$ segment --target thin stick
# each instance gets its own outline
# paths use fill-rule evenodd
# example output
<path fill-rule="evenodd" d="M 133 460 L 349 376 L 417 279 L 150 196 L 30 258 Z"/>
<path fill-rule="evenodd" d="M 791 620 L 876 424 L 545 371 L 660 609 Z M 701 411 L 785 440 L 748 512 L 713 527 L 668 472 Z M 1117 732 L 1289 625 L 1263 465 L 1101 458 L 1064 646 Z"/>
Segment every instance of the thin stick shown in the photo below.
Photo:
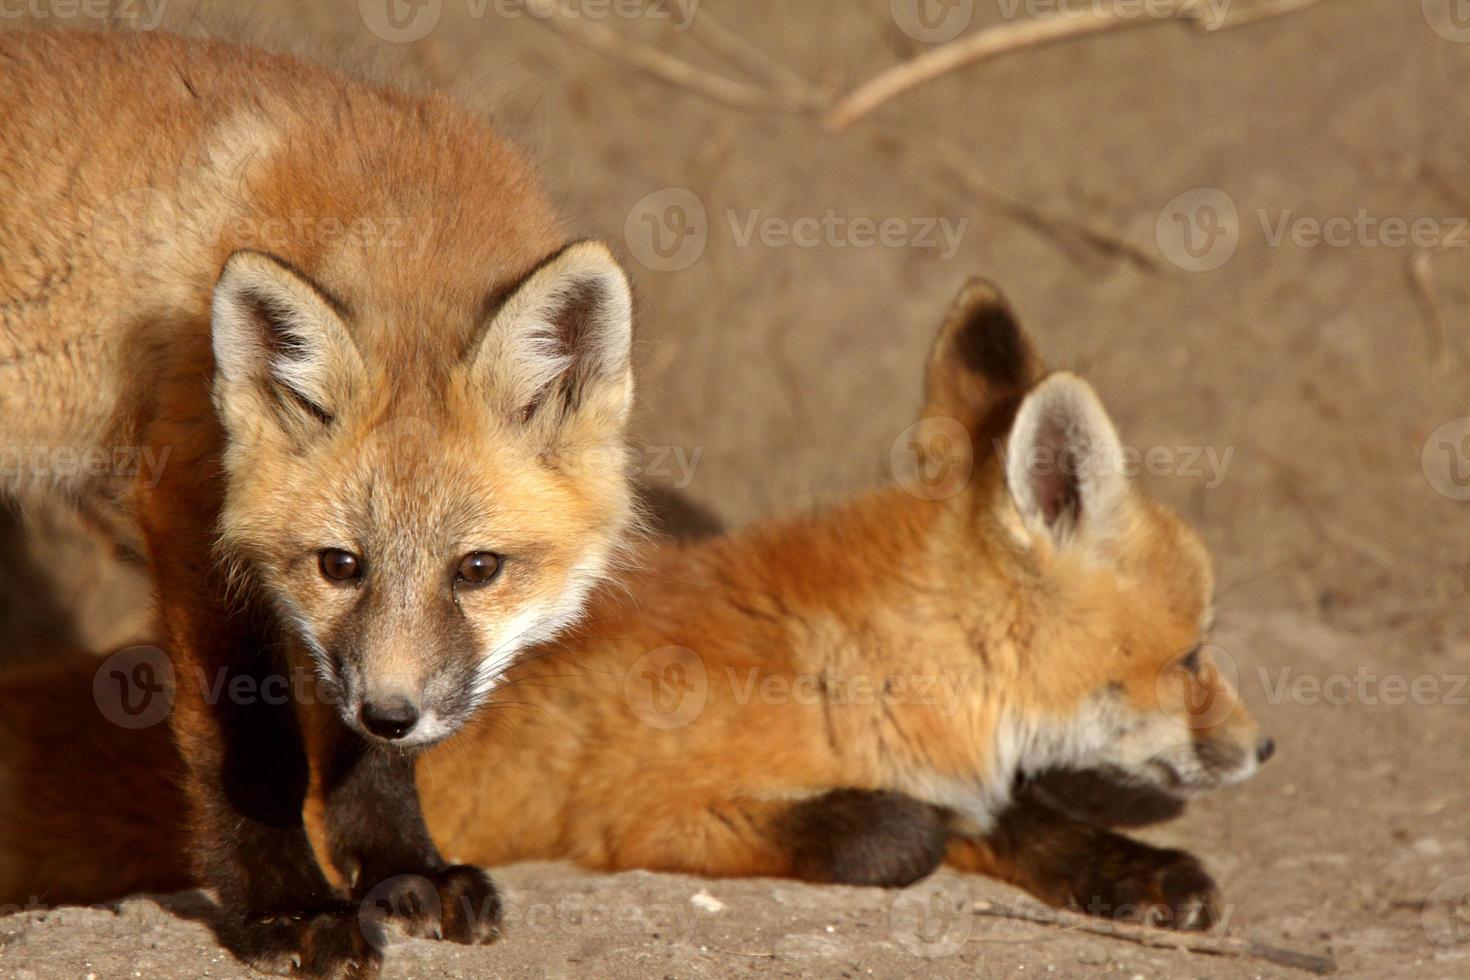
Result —
<path fill-rule="evenodd" d="M 830 131 L 839 132 L 897 95 L 956 69 L 1018 50 L 1037 47 L 1094 33 L 1148 22 L 1137 18 L 1119 18 L 1116 8 L 1094 6 L 1080 16 L 1052 16 L 990 28 L 939 46 L 918 57 L 883 71 L 842 98 L 826 115 L 825 124 Z"/>
<path fill-rule="evenodd" d="M 849 93 L 830 109 L 824 120 L 829 131 L 842 131 L 893 97 L 951 71 L 1006 54 L 1099 33 L 1174 21 L 1186 21 L 1201 29 L 1218 30 L 1289 13 L 1320 3 L 1325 0 L 1262 0 L 1237 9 L 1233 4 L 1223 21 L 1213 21 L 1205 0 L 1177 0 L 1169 17 L 1127 15 L 1120 6 L 1105 7 L 1094 5 L 1089 10 L 1000 25 L 940 45 L 920 56 L 885 70 Z"/>
<path fill-rule="evenodd" d="M 552 14 L 537 16 L 535 20 L 590 48 L 622 60 L 636 68 L 677 86 L 689 89 L 723 104 L 744 109 L 778 109 L 793 111 L 819 108 L 823 101 L 815 94 L 777 91 L 768 87 L 750 84 L 699 68 L 688 62 L 654 47 L 625 37 L 612 27 L 586 19 L 578 19 Z"/>
<path fill-rule="evenodd" d="M 1145 272 L 1158 273 L 1161 267 L 1159 260 L 1145 249 L 1098 224 L 1054 213 L 1018 199 L 995 188 L 970 155 L 959 146 L 945 139 L 935 139 L 931 137 L 928 146 L 951 177 L 963 185 L 968 193 L 981 201 L 999 209 L 1020 223 L 1046 236 L 1072 246 L 1079 244 L 1109 257 L 1124 259 Z"/>
<path fill-rule="evenodd" d="M 1433 252 L 1427 249 L 1420 249 L 1411 256 L 1408 265 L 1408 279 L 1429 335 L 1429 351 L 1431 363 L 1437 367 L 1443 367 L 1448 346 L 1448 335 L 1444 317 L 1435 297 L 1431 267 Z"/>
<path fill-rule="evenodd" d="M 777 88 L 816 102 L 826 102 L 827 98 L 817 93 L 816 86 L 794 69 L 770 55 L 760 47 L 714 18 L 707 10 L 701 9 L 698 15 L 700 29 L 692 35 L 695 39 L 733 63 L 737 64 L 753 77 L 763 78 Z"/>
<path fill-rule="evenodd" d="M 1164 948 L 1199 954 L 1252 959 L 1323 975 L 1334 973 L 1337 965 L 1332 957 L 1296 951 L 1233 937 L 1196 934 L 1116 923 L 1068 911 L 1041 907 L 1003 906 L 984 902 L 975 904 L 973 911 L 978 916 L 1016 920 L 1056 927 L 1155 948 Z"/>
<path fill-rule="evenodd" d="M 1273 469 L 1285 497 L 1300 509 L 1321 536 L 1340 546 L 1374 562 L 1388 571 L 1402 574 L 1409 570 L 1406 561 L 1329 517 L 1323 509 L 1308 498 L 1302 488 L 1304 481 L 1294 468 L 1275 454 L 1258 445 L 1255 450 Z"/>

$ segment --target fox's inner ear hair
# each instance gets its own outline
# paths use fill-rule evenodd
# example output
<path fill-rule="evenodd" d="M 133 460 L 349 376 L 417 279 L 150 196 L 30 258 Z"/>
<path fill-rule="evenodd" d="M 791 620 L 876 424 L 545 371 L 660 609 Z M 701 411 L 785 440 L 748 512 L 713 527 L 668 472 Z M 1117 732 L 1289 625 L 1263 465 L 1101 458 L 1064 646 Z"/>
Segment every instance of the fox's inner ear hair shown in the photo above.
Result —
<path fill-rule="evenodd" d="M 251 406 L 251 399 L 263 395 L 274 402 L 273 408 L 285 423 L 330 423 L 365 372 L 359 355 L 342 322 L 341 304 L 287 263 L 264 253 L 243 250 L 232 255 L 224 267 L 213 292 L 211 334 L 215 368 L 216 397 L 227 425 L 241 421 Z"/>
<path fill-rule="evenodd" d="M 1058 546 L 1099 541 L 1120 531 L 1129 511 L 1131 490 L 1124 466 L 1122 447 L 1114 425 L 1091 387 L 1080 378 L 1064 371 L 1049 376 L 1026 397 L 1017 413 L 1006 449 L 1006 480 L 1014 505 L 1027 528 Z"/>
<path fill-rule="evenodd" d="M 980 277 L 968 281 L 953 302 L 931 351 L 926 378 L 926 414 L 951 416 L 981 429 L 991 412 L 1008 404 L 1013 409 L 1018 396 L 1033 386 L 1043 374 L 1044 365 L 1004 296 L 994 284 Z"/>
<path fill-rule="evenodd" d="M 573 243 L 543 263 L 508 296 L 493 317 L 475 354 L 472 375 L 476 384 L 491 399 L 502 416 L 521 424 L 554 424 L 571 414 L 595 414 L 607 421 L 621 423 L 632 406 L 631 356 L 633 301 L 628 278 L 604 244 L 584 240 Z"/>

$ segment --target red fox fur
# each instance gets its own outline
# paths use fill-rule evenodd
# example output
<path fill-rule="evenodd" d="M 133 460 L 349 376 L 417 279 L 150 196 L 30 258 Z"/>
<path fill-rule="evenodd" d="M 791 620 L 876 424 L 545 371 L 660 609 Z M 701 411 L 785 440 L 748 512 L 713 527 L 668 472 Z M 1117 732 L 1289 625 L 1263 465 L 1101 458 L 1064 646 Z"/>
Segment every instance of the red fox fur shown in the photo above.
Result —
<path fill-rule="evenodd" d="M 356 877 L 408 871 L 436 880 L 444 894 L 493 904 L 494 888 L 479 870 L 445 865 L 422 826 L 407 748 L 440 740 L 472 716 L 520 649 L 571 622 L 615 555 L 634 514 L 623 437 L 631 400 L 629 283 L 603 245 L 567 241 L 527 164 L 484 123 L 440 97 L 416 97 L 253 48 L 147 33 L 0 32 L 0 450 L 7 462 L 0 493 L 65 495 L 77 500 L 126 550 L 146 561 L 158 598 L 163 639 L 181 678 L 171 720 L 183 763 L 180 813 L 193 870 L 220 894 L 220 936 L 238 956 L 267 971 L 333 976 L 370 969 L 380 958 L 314 856 L 301 816 L 310 770 L 324 780 L 331 869 Z M 332 703 L 302 707 L 212 696 L 239 681 L 253 686 L 285 670 L 317 673 Z M 463 942 L 489 941 L 494 922 L 425 924 L 422 930 Z M 302 727 L 314 733 L 311 769 L 304 755 Z"/>
<path fill-rule="evenodd" d="M 1120 785 L 1178 800 L 1249 777 L 1271 748 L 1200 648 L 1210 629 L 1212 573 L 1204 546 L 1180 520 L 1127 482 L 1111 422 L 1087 384 L 1069 373 L 1046 374 L 1001 297 L 979 281 L 963 292 L 937 340 L 928 373 L 925 428 L 955 419 L 970 433 L 964 480 L 941 495 L 889 487 L 816 516 L 775 522 L 704 541 L 651 547 L 632 591 L 604 588 L 581 628 L 516 668 L 485 719 L 420 760 L 418 777 L 427 819 L 439 846 L 458 860 L 487 866 L 528 859 L 568 859 L 593 869 L 644 868 L 726 876 L 790 876 L 813 880 L 900 886 L 943 862 L 1010 881 L 1053 903 L 1184 927 L 1206 927 L 1215 913 L 1215 886 L 1194 857 L 1143 845 L 1043 803 L 1025 786 L 1053 769 L 1087 770 Z M 95 662 L 17 672 L 0 689 L 6 725 L 0 732 L 0 900 L 94 901 L 136 889 L 166 890 L 191 883 L 179 853 L 177 760 L 157 732 L 121 732 L 99 717 L 88 691 Z M 65 755 L 56 758 L 47 731 L 65 732 Z"/>

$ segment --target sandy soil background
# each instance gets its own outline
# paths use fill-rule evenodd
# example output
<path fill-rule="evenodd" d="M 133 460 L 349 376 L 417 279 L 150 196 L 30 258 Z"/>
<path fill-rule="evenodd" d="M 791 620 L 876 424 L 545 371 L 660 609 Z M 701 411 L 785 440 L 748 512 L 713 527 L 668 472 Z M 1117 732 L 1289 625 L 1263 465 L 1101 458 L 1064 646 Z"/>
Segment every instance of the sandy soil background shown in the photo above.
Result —
<path fill-rule="evenodd" d="M 1470 229 L 1470 5 L 1460 0 L 1329 0 L 1289 16 L 1212 31 L 1154 22 L 965 69 L 903 96 L 838 134 L 808 108 L 933 45 L 915 37 L 909 0 L 720 0 L 660 6 L 671 16 L 586 16 L 540 21 L 513 4 L 429 1 L 404 33 L 385 28 L 373 3 L 251 3 L 251 30 L 390 65 L 490 112 L 538 159 L 572 229 L 613 242 L 635 275 L 641 297 L 639 436 L 649 482 L 678 487 L 731 522 L 819 504 L 886 478 L 891 447 L 916 410 L 922 357 L 954 289 L 976 272 L 1002 283 L 1053 364 L 1085 370 L 1111 408 L 1127 442 L 1155 456 L 1144 483 L 1204 530 L 1221 572 L 1219 645 L 1236 661 L 1245 695 L 1281 747 L 1260 777 L 1146 836 L 1200 853 L 1226 887 L 1231 934 L 1335 957 L 1345 977 L 1470 976 L 1470 923 L 1440 900 L 1470 894 L 1470 688 Z M 714 976 L 1305 976 L 1276 966 L 1136 947 L 1047 927 L 964 918 L 915 934 L 902 914 L 907 893 L 523 868 L 502 875 L 528 915 L 497 948 L 468 950 L 414 942 L 393 951 L 393 976 Z M 0 534 L 0 628 L 9 657 L 78 644 L 100 651 L 148 634 L 145 589 L 74 530 L 69 518 L 40 509 L 34 529 Z M 0 975 L 22 977 L 239 976 L 242 972 L 191 917 L 139 899 L 114 910 L 36 909 L 0 918 Z M 734 107 L 630 64 L 633 41 L 774 95 L 761 107 Z M 938 24 L 973 32 L 1055 7 L 1026 0 L 960 0 Z M 863 245 L 848 221 L 896 219 L 904 244 Z M 220 11 L 173 3 L 165 22 L 220 28 Z M 917 887 L 966 889 L 978 900 L 1015 901 L 1003 887 L 971 879 Z M 826 226 L 811 248 L 772 236 L 805 218 Z M 1419 243 L 1397 241 L 1391 218 L 1421 231 Z M 1435 694 L 1398 699 L 1397 679 Z M 610 35 L 620 42 L 612 54 L 588 45 Z M 631 908 L 649 921 L 606 923 Z"/>

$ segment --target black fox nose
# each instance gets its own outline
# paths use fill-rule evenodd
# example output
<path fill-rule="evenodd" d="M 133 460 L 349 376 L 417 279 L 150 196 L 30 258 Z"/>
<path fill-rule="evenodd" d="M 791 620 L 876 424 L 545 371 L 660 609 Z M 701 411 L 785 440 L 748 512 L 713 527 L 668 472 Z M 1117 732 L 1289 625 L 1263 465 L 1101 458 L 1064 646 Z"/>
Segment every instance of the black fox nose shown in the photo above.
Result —
<path fill-rule="evenodd" d="M 1274 739 L 1268 737 L 1263 739 L 1259 742 L 1257 750 L 1258 762 L 1264 763 L 1273 756 L 1275 749 Z"/>
<path fill-rule="evenodd" d="M 378 700 L 366 702 L 361 708 L 360 717 L 365 728 L 378 737 L 390 740 L 396 740 L 402 738 L 412 730 L 419 718 L 419 711 L 413 702 L 403 697 L 389 697 Z"/>

